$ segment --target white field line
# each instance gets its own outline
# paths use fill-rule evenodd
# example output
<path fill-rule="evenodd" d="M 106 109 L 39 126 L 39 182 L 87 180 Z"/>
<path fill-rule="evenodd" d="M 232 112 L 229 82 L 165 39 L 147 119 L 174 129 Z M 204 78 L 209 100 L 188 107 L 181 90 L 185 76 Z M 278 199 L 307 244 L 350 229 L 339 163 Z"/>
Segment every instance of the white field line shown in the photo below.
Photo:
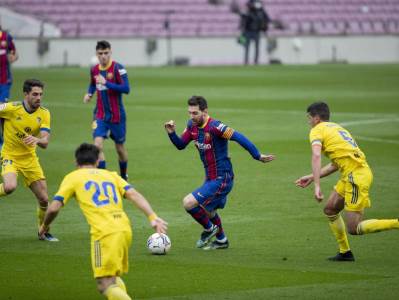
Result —
<path fill-rule="evenodd" d="M 394 144 L 399 145 L 399 141 L 397 140 L 393 140 L 377 138 L 372 137 L 360 136 L 356 136 L 356 139 L 359 140 L 363 140 L 372 142 L 383 143 Z"/>
<path fill-rule="evenodd" d="M 345 126 L 352 126 L 368 124 L 377 124 L 395 122 L 399 122 L 399 118 L 386 118 L 384 119 L 375 119 L 363 120 L 355 121 L 341 122 L 340 125 Z M 361 136 L 356 136 L 356 139 L 361 140 L 380 143 L 397 144 L 399 144 L 399 140 L 394 140 L 378 138 L 373 137 Z"/>
<path fill-rule="evenodd" d="M 362 120 L 354 121 L 340 122 L 339 124 L 343 126 L 364 125 L 362 124 L 376 124 L 394 122 L 399 122 L 399 118 L 382 118 L 380 119 L 374 119 Z"/>

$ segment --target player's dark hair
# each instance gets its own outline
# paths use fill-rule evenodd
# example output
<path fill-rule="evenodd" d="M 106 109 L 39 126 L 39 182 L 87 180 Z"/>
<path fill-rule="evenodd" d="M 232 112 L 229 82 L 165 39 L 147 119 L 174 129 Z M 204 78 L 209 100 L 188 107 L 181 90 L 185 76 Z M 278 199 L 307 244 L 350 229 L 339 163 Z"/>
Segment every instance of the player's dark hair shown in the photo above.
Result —
<path fill-rule="evenodd" d="M 79 166 L 86 165 L 96 165 L 97 161 L 99 157 L 100 151 L 98 147 L 92 144 L 86 143 L 82 143 L 75 151 L 75 157 L 76 161 Z"/>
<path fill-rule="evenodd" d="M 199 106 L 200 111 L 203 111 L 208 108 L 207 102 L 205 98 L 201 96 L 192 96 L 188 101 L 188 105 L 191 106 Z"/>
<path fill-rule="evenodd" d="M 44 82 L 43 84 L 40 80 L 34 79 L 26 79 L 23 85 L 23 92 L 26 93 L 30 93 L 33 87 L 39 87 L 43 89 L 44 87 Z"/>
<path fill-rule="evenodd" d="M 319 116 L 321 120 L 326 121 L 328 121 L 330 117 L 330 111 L 328 105 L 324 102 L 315 102 L 308 106 L 307 111 L 308 112 L 310 116 L 315 117 L 315 116 Z"/>
<path fill-rule="evenodd" d="M 111 49 L 111 45 L 108 41 L 104 40 L 100 40 L 102 41 L 97 41 L 96 50 L 96 51 L 99 50 Z"/>

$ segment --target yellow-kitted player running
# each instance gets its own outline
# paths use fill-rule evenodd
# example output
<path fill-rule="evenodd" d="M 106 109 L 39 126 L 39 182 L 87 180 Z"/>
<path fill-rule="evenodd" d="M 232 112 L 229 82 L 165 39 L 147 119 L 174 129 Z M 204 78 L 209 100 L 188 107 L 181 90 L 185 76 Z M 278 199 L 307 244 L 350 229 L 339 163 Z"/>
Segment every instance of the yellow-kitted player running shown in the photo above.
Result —
<path fill-rule="evenodd" d="M 314 182 L 314 197 L 320 203 L 324 197 L 320 187 L 320 178 L 327 176 L 338 170 L 342 175 L 330 195 L 324 211 L 329 220 L 331 230 L 335 236 L 339 246 L 339 254 L 328 259 L 334 261 L 354 261 L 355 259 L 349 245 L 346 233 L 346 227 L 351 235 L 359 235 L 393 229 L 399 229 L 399 219 L 375 219 L 363 220 L 364 209 L 370 207 L 369 190 L 373 179 L 373 175 L 364 155 L 349 132 L 338 124 L 329 121 L 330 113 L 328 105 L 323 102 L 315 102 L 307 108 L 309 124 L 312 128 L 309 136 L 312 149 L 312 174 L 303 176 L 296 181 L 297 186 L 304 188 Z M 321 155 L 322 151 L 332 162 L 321 168 Z M 340 213 L 344 208 L 346 212 L 346 225 Z"/>
<path fill-rule="evenodd" d="M 4 142 L 1 153 L 2 173 L 3 181 L 0 185 L 0 196 L 4 196 L 13 192 L 17 187 L 17 178 L 18 174 L 23 176 L 25 184 L 32 190 L 38 201 L 37 215 L 38 219 L 38 225 L 41 226 L 48 204 L 48 198 L 46 181 L 36 153 L 36 147 L 47 148 L 50 136 L 50 112 L 45 108 L 41 106 L 44 85 L 41 81 L 34 79 L 30 79 L 25 81 L 23 86 L 24 98 L 22 102 L 12 102 L 0 104 L 0 116 L 4 121 Z M 38 239 L 50 241 L 59 241 L 54 237 L 47 231 Z"/>

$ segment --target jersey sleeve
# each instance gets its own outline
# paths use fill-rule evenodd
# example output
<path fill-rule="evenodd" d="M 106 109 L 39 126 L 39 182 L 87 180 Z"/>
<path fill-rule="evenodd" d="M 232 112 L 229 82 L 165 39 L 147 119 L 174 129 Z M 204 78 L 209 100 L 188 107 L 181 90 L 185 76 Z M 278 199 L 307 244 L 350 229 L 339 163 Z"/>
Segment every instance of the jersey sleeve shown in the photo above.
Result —
<path fill-rule="evenodd" d="M 46 110 L 43 116 L 43 119 L 40 127 L 40 131 L 43 131 L 50 132 L 51 128 L 50 125 L 51 117 L 50 112 Z"/>
<path fill-rule="evenodd" d="M 234 133 L 234 129 L 233 129 L 219 121 L 213 121 L 211 125 L 211 129 L 212 133 L 220 137 L 228 140 L 232 137 Z"/>
<path fill-rule="evenodd" d="M 17 104 L 15 103 L 1 103 L 0 106 L 0 118 L 6 119 L 10 119 L 13 115 L 14 111 L 16 110 Z"/>
<path fill-rule="evenodd" d="M 7 43 L 8 47 L 7 47 L 9 52 L 14 53 L 16 50 L 15 44 L 14 44 L 12 36 L 9 33 L 8 35 L 8 41 Z"/>
<path fill-rule="evenodd" d="M 116 79 L 116 83 L 114 83 L 107 81 L 106 82 L 105 86 L 110 89 L 118 92 L 127 94 L 131 91 L 130 90 L 129 82 L 126 69 L 121 65 L 120 64 L 116 64 L 115 66 L 114 73 Z"/>
<path fill-rule="evenodd" d="M 53 198 L 54 201 L 59 201 L 63 203 L 65 205 L 68 201 L 69 199 L 75 195 L 75 192 L 73 180 L 71 176 L 67 175 L 63 180 L 57 192 Z"/>
<path fill-rule="evenodd" d="M 311 145 L 316 145 L 314 144 L 322 145 L 323 143 L 323 132 L 321 126 L 317 126 L 313 128 L 312 128 L 311 132 L 310 130 L 309 138 Z"/>
<path fill-rule="evenodd" d="M 111 172 L 113 176 L 115 179 L 119 193 L 122 197 L 126 194 L 124 193 L 131 188 L 133 188 L 134 187 L 130 184 L 116 173 L 117 172 Z"/>
<path fill-rule="evenodd" d="M 96 90 L 96 86 L 93 74 L 94 67 L 90 69 L 90 81 L 87 92 L 89 93 L 87 94 L 93 95 Z"/>

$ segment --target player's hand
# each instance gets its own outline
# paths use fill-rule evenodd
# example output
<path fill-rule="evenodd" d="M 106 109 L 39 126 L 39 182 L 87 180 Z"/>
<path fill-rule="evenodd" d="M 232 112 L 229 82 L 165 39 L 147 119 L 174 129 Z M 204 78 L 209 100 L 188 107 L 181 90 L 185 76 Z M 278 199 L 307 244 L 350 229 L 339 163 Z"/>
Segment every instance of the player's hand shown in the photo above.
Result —
<path fill-rule="evenodd" d="M 307 175 L 300 178 L 295 181 L 296 186 L 303 188 L 304 188 L 310 185 L 313 181 L 313 176 L 311 175 Z"/>
<path fill-rule="evenodd" d="M 7 56 L 9 63 L 12 63 L 16 61 L 17 59 L 17 55 L 13 53 L 9 53 Z"/>
<path fill-rule="evenodd" d="M 158 217 L 155 220 L 151 221 L 151 225 L 157 233 L 166 233 L 167 229 L 167 227 L 168 223 L 162 219 Z"/>
<path fill-rule="evenodd" d="M 27 145 L 32 146 L 36 146 L 38 144 L 39 140 L 40 139 L 31 135 L 29 135 L 24 138 L 23 137 L 23 142 Z"/>
<path fill-rule="evenodd" d="M 164 126 L 166 130 L 169 134 L 175 132 L 175 127 L 176 129 L 175 121 L 173 120 L 171 120 L 167 122 L 164 125 Z"/>
<path fill-rule="evenodd" d="M 96 77 L 95 75 L 96 84 L 98 84 L 105 85 L 106 83 L 106 79 L 101 75 L 97 75 Z"/>
<path fill-rule="evenodd" d="M 83 102 L 86 103 L 90 102 L 90 101 L 92 97 L 92 95 L 90 94 L 85 94 L 84 99 L 83 97 Z"/>
<path fill-rule="evenodd" d="M 321 190 L 320 186 L 315 186 L 314 195 L 315 199 L 319 202 L 321 202 L 323 200 L 324 196 Z"/>
<path fill-rule="evenodd" d="M 267 155 L 261 154 L 261 157 L 260 155 L 259 161 L 263 162 L 264 163 L 270 162 L 274 160 L 275 158 L 275 156 L 271 154 Z"/>

